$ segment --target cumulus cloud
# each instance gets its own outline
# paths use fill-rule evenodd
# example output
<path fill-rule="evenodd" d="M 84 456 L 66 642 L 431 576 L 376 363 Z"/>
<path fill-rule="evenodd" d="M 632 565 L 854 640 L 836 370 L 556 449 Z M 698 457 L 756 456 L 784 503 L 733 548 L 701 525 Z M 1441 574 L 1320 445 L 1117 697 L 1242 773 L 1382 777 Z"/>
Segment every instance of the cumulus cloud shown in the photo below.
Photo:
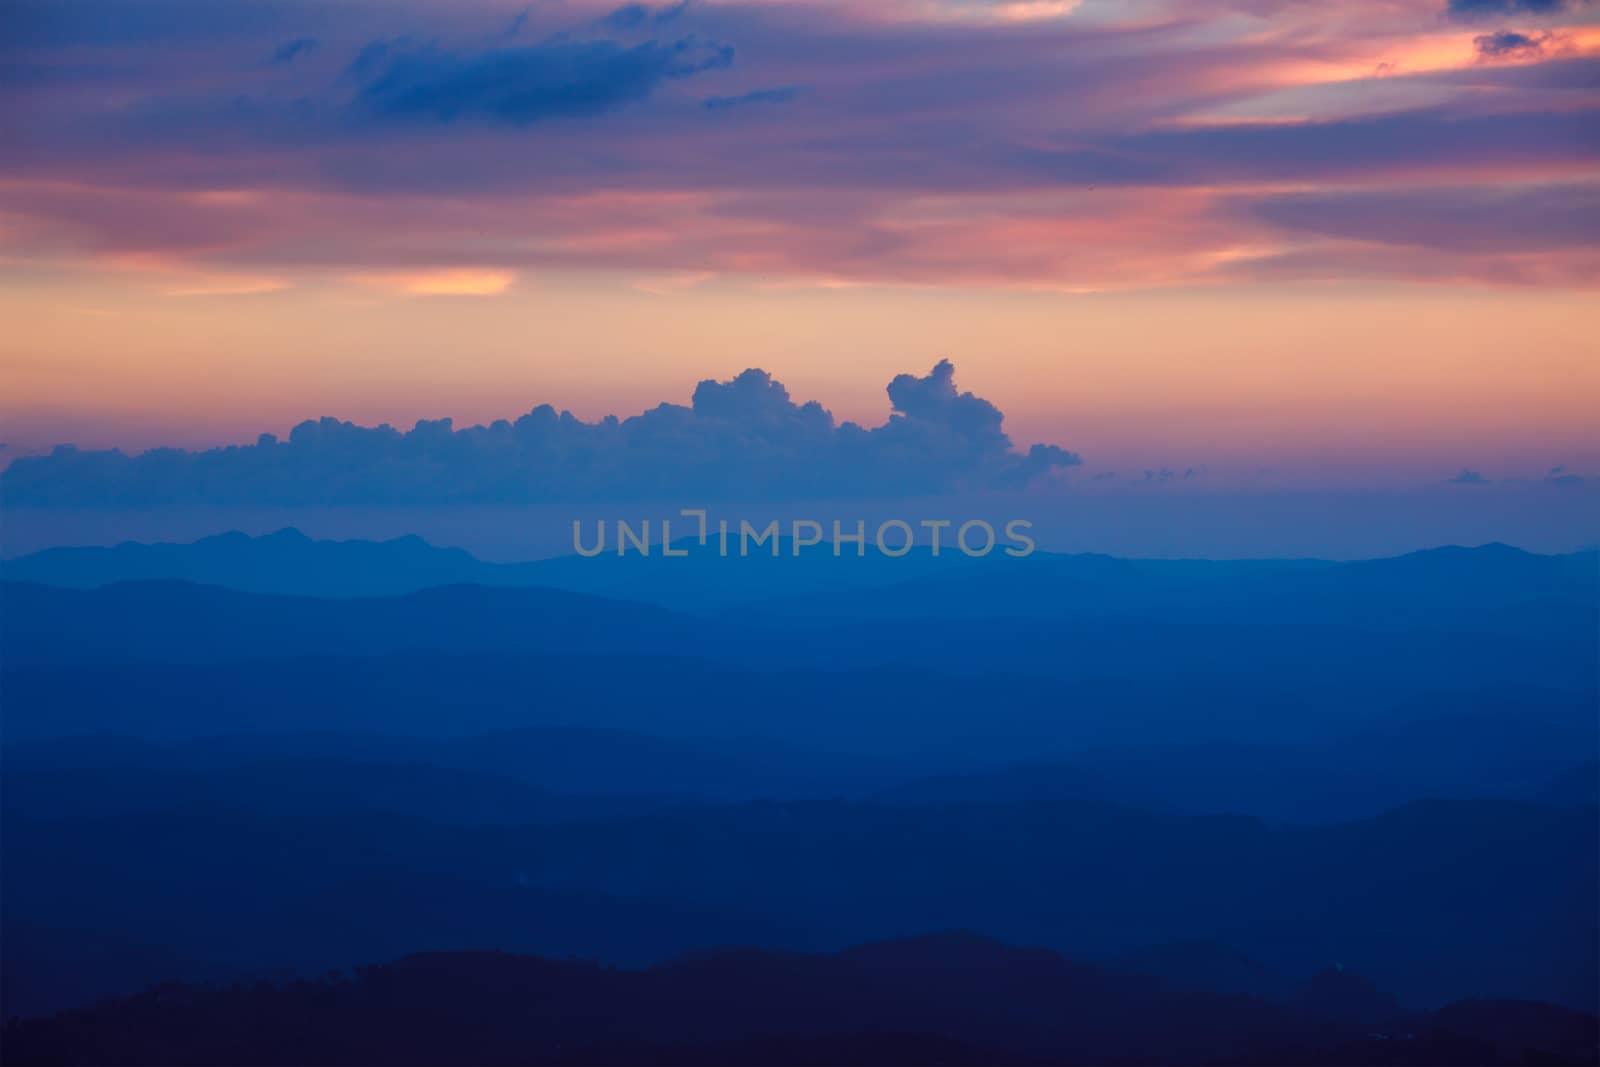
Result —
<path fill-rule="evenodd" d="M 911 374 L 898 374 L 888 386 L 888 394 L 894 409 L 910 419 L 949 426 L 964 438 L 981 443 L 989 449 L 1005 450 L 1010 443 L 1000 431 L 1003 415 L 994 405 L 970 392 L 960 393 L 954 385 L 954 366 L 947 360 L 941 360 L 928 376 L 919 378 Z"/>
<path fill-rule="evenodd" d="M 593 424 L 544 404 L 517 419 L 457 430 L 449 419 L 420 421 L 408 432 L 326 418 L 299 423 L 284 442 L 266 433 L 256 443 L 197 452 L 158 448 L 133 457 L 116 450 L 90 452 L 63 445 L 47 455 L 17 459 L 0 477 L 0 498 L 6 505 L 89 506 L 196 504 L 402 504 L 630 500 L 927 495 L 950 491 L 1018 488 L 1054 470 L 1081 464 L 1080 456 L 1054 445 L 1036 444 L 1025 455 L 1013 449 L 998 407 L 955 386 L 953 365 L 943 360 L 925 376 L 900 374 L 887 387 L 893 411 L 882 425 L 869 428 L 836 419 L 816 401 L 799 404 L 764 370 L 750 369 L 728 381 L 701 381 L 689 406 L 666 403 L 624 420 L 611 415 Z"/>
<path fill-rule="evenodd" d="M 1449 480 L 1450 484 L 1471 485 L 1485 485 L 1490 481 L 1479 472 L 1468 468 L 1463 468 L 1457 475 Z"/>

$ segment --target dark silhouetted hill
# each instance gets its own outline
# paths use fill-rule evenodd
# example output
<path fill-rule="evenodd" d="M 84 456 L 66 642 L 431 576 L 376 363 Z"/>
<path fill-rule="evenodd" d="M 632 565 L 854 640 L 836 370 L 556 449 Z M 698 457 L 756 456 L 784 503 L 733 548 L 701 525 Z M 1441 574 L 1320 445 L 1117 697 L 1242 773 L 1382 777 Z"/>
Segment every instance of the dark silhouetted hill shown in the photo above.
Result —
<path fill-rule="evenodd" d="M 54 548 L 3 562 L 5 579 L 84 589 L 129 581 L 178 580 L 261 593 L 326 597 L 394 596 L 444 584 L 556 588 L 615 599 L 648 602 L 687 612 L 856 620 L 999 617 L 1074 620 L 1140 618 L 1172 622 L 1305 623 L 1382 628 L 1425 625 L 1503 629 L 1513 624 L 1547 631 L 1582 620 L 1600 605 L 1600 558 L 1594 551 L 1545 557 L 1495 543 L 1475 548 L 1446 547 L 1385 559 L 1337 563 L 1314 560 L 1135 560 L 1038 552 L 1019 560 L 996 553 L 976 560 L 948 547 L 935 558 L 924 545 L 899 558 L 886 557 L 870 543 L 863 558 L 847 550 L 837 557 L 827 543 L 794 553 L 792 542 L 781 541 L 779 559 L 763 551 L 722 556 L 714 542 L 679 541 L 682 558 L 628 556 L 564 557 L 521 563 L 486 563 L 459 549 L 434 548 L 415 536 L 380 542 L 312 540 L 292 528 L 253 538 L 233 531 L 188 544 L 123 544 L 112 547 Z"/>
<path fill-rule="evenodd" d="M 1401 1008 L 1396 999 L 1383 992 L 1370 980 L 1336 966 L 1323 970 L 1311 978 L 1292 998 L 1292 1003 L 1307 1013 L 1322 1018 L 1334 1019 L 1355 1027 L 1378 1029 L 1400 1016 Z"/>
<path fill-rule="evenodd" d="M 1465 1002 L 1431 1015 L 1387 1020 L 1373 1029 L 1245 997 L 1174 991 L 1155 981 L 1076 964 L 1049 952 L 1013 948 L 969 935 L 940 935 L 869 945 L 828 956 L 741 950 L 708 954 L 640 971 L 498 953 L 424 954 L 313 981 L 214 988 L 172 985 L 48 1018 L 13 1021 L 4 1032 L 7 1063 L 241 1064 L 710 1063 L 1143 1063 L 1282 1062 L 1321 1064 L 1356 1062 L 1454 1063 L 1593 1062 L 1595 1019 L 1545 1006 Z M 1341 1058 L 1375 1040 L 1406 1048 L 1392 1061 Z M 1469 1060 L 1440 1058 L 1445 1050 L 1477 1053 Z"/>
<path fill-rule="evenodd" d="M 149 798 L 163 797 L 159 783 L 170 781 L 173 797 L 195 788 L 282 810 L 338 807 L 334 800 L 364 800 L 379 808 L 459 821 L 536 821 L 633 810 L 642 802 L 791 798 L 861 794 L 914 772 L 896 760 L 810 749 L 757 737 L 672 737 L 610 729 L 550 725 L 459 737 L 431 738 L 323 731 L 220 735 L 176 742 L 155 742 L 124 735 L 76 735 L 10 743 L 3 749 L 9 807 L 40 802 L 113 811 L 150 782 Z M 104 796 L 93 780 L 83 780 L 84 790 L 65 783 L 75 776 L 101 774 L 116 797 Z"/>
<path fill-rule="evenodd" d="M 1597 811 L 1484 801 L 1416 803 L 1374 819 L 1316 827 L 1277 827 L 1240 817 L 1185 818 L 1088 803 L 1031 803 L 922 809 L 832 801 L 665 808 L 637 816 L 518 826 L 461 826 L 353 808 L 300 817 L 200 807 L 47 819 L 6 812 L 3 887 L 7 919 L 46 928 L 102 930 L 188 958 L 236 967 L 291 966 L 306 972 L 424 948 L 491 947 L 590 954 L 624 963 L 660 959 L 660 952 L 733 941 L 794 947 L 824 947 L 956 924 L 1098 960 L 1170 941 L 1220 941 L 1279 973 L 1305 976 L 1338 961 L 1412 1005 L 1436 1004 L 1463 996 L 1515 996 L 1584 1006 L 1597 990 Z"/>
<path fill-rule="evenodd" d="M 7 921 L 0 930 L 0 1005 L 6 1018 L 53 1013 L 107 997 L 131 994 L 165 981 L 213 981 L 234 976 L 226 969 L 181 957 L 168 949 L 128 940 L 114 932 L 38 927 L 28 923 Z"/>
<path fill-rule="evenodd" d="M 568 793 L 699 795 L 727 799 L 853 796 L 882 791 L 887 802 L 929 804 L 1077 797 L 1195 813 L 1240 812 L 1301 821 L 1349 818 L 1425 797 L 1517 796 L 1532 799 L 1557 776 L 1591 758 L 1600 734 L 1589 693 L 1522 686 L 1467 688 L 1397 700 L 1355 665 L 1337 682 L 1309 689 L 1298 671 L 1274 672 L 1236 650 L 1204 676 L 1080 680 L 1008 675 L 956 676 L 908 667 L 760 670 L 668 657 L 414 654 L 176 665 L 149 663 L 4 672 L 8 768 L 139 766 L 177 770 L 288 760 L 339 760 L 440 766 L 515 778 L 536 787 Z M 186 744 L 186 753 L 141 751 L 129 738 Z M 40 745 L 57 747 L 56 764 Z"/>
<path fill-rule="evenodd" d="M 666 801 L 660 798 L 555 793 L 510 777 L 417 762 L 393 763 L 330 759 L 284 759 L 236 764 L 206 771 L 127 766 L 55 767 L 47 771 L 18 771 L 8 764 L 5 777 L 4 808 L 34 818 L 66 818 L 181 810 L 237 810 L 272 815 L 307 817 L 334 812 L 375 811 L 409 815 L 440 822 L 470 824 L 516 824 L 624 817 L 657 809 Z"/>
<path fill-rule="evenodd" d="M 605 652 L 616 643 L 635 651 L 659 643 L 682 647 L 682 622 L 661 608 L 550 589 L 498 589 L 472 585 L 441 586 L 397 597 L 332 599 L 265 595 L 175 581 L 125 582 L 89 590 L 69 590 L 28 583 L 4 583 L 3 648 L 7 665 L 156 661 L 187 662 L 262 659 L 301 655 L 373 654 L 427 650 L 474 652 L 524 650 L 544 653 Z"/>
<path fill-rule="evenodd" d="M 397 597 L 336 599 L 271 596 L 175 582 L 133 582 L 82 591 L 25 583 L 1 584 L 0 652 L 8 669 L 141 662 L 190 663 L 400 653 L 587 655 L 613 662 L 590 665 L 594 677 L 614 682 L 631 674 L 633 658 L 689 658 L 740 670 L 896 668 L 977 677 L 994 674 L 1083 678 L 1249 677 L 1256 695 L 1292 690 L 1306 700 L 1331 687 L 1364 686 L 1388 703 L 1431 689 L 1517 684 L 1592 691 L 1600 674 L 1593 609 L 1578 623 L 1546 631 L 1507 617 L 1502 628 L 1457 626 L 1447 614 L 1430 626 L 1356 628 L 1320 623 L 1126 620 L 1052 620 L 1018 617 L 901 620 L 893 623 L 827 619 L 695 619 L 652 606 L 556 590 L 445 586 Z M 1212 712 L 1233 715 L 1242 708 L 1216 708 Z"/>
<path fill-rule="evenodd" d="M 1118 970 L 1157 977 L 1175 988 L 1247 995 L 1274 1001 L 1287 1001 L 1296 991 L 1291 979 L 1232 947 L 1210 940 L 1192 940 L 1147 945 L 1105 960 L 1106 965 Z"/>
<path fill-rule="evenodd" d="M 222 586 L 247 592 L 327 596 L 386 596 L 437 586 L 468 583 L 493 584 L 494 565 L 481 562 L 462 549 L 433 547 L 414 535 L 381 542 L 312 540 L 293 528 L 286 528 L 270 535 L 251 537 L 239 532 L 224 533 L 187 544 L 125 542 L 112 547 L 57 547 L 7 561 L 1 566 L 8 580 L 35 582 L 69 588 L 91 588 L 121 582 L 163 580 Z"/>
<path fill-rule="evenodd" d="M 1542 803 L 1575 806 L 1593 806 L 1600 803 L 1600 762 L 1589 760 L 1558 775 L 1531 791 L 1529 799 Z M 1579 753 L 1593 749 L 1578 749 Z"/>
<path fill-rule="evenodd" d="M 1039 554 L 1020 560 L 986 560 L 983 566 L 952 567 L 910 576 L 880 590 L 823 590 L 753 604 L 740 613 L 798 617 L 895 620 L 922 618 L 1020 617 L 1044 619 L 1134 618 L 1235 623 L 1321 624 L 1377 628 L 1428 626 L 1500 630 L 1514 624 L 1546 631 L 1586 621 L 1600 603 L 1600 558 L 1594 551 L 1558 556 L 1535 555 L 1501 544 L 1474 548 L 1440 548 L 1392 558 L 1353 562 L 1279 561 L 1122 560 L 1110 557 Z"/>
<path fill-rule="evenodd" d="M 1594 806 L 1600 799 L 1586 755 L 1600 749 L 1600 728 L 1590 696 L 1529 689 L 1492 689 L 1470 693 L 1438 694 L 1344 724 L 1345 733 L 1297 744 L 1212 740 L 1085 747 L 1061 754 L 1057 763 L 1032 762 L 899 783 L 875 796 L 885 803 L 927 805 L 1092 799 L 1195 814 L 1248 813 L 1275 820 L 1328 821 L 1375 814 L 1410 800 L 1429 798 L 1514 797 L 1544 802 Z"/>
<path fill-rule="evenodd" d="M 828 544 L 794 555 L 792 542 L 782 539 L 778 559 L 765 547 L 743 557 L 734 548 L 728 557 L 692 539 L 675 543 L 686 556 L 666 558 L 655 544 L 652 557 L 604 555 L 592 558 L 568 556 L 517 564 L 481 561 L 460 548 L 435 548 L 414 535 L 381 542 L 314 540 L 290 527 L 255 538 L 235 531 L 184 544 L 126 542 L 112 547 L 56 547 L 0 563 L 5 579 L 84 589 L 130 581 L 175 580 L 261 593 L 325 597 L 394 596 L 434 586 L 465 583 L 504 587 L 554 587 L 596 595 L 657 603 L 680 609 L 706 610 L 775 596 L 888 585 L 918 575 L 984 568 L 984 563 L 950 550 L 935 558 L 923 548 L 901 558 L 884 557 L 871 545 L 864 560 L 848 553 L 835 558 Z"/>

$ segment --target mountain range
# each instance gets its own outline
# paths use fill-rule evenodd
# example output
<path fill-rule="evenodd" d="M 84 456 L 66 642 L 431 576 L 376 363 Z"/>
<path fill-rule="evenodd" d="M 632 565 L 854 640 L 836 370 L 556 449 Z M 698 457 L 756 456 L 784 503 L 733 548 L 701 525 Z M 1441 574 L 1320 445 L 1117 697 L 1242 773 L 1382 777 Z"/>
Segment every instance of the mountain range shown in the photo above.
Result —
<path fill-rule="evenodd" d="M 204 987 L 173 985 L 46 1019 L 7 1024 L 4 1043 L 19 1062 L 46 1064 L 373 1063 L 408 1064 L 996 1064 L 1207 1063 L 1482 1065 L 1589 1063 L 1597 1041 L 1595 1016 L 1519 1001 L 1464 1001 L 1428 1013 L 1406 1013 L 1357 975 L 1332 970 L 1319 975 L 1287 1002 L 1183 990 L 1151 978 L 1075 963 L 1045 950 L 1012 948 L 983 937 L 954 933 L 867 944 L 824 955 L 734 949 L 698 954 L 639 971 L 494 952 L 424 953 L 307 981 Z"/>
<path fill-rule="evenodd" d="M 1416 618 L 1477 624 L 1509 611 L 1524 616 L 1587 609 L 1600 593 L 1600 552 L 1543 557 L 1496 543 L 1475 548 L 1445 547 L 1387 559 L 1344 562 L 1313 560 L 1128 560 L 1099 555 L 965 556 L 947 546 L 936 557 L 925 544 L 896 559 L 867 544 L 861 557 L 826 544 L 798 550 L 790 540 L 779 541 L 779 554 L 719 555 L 716 543 L 678 542 L 683 558 L 630 555 L 568 556 L 522 563 L 487 563 L 458 548 L 437 548 L 414 536 L 385 541 L 318 541 L 287 528 L 258 538 L 232 532 L 192 542 L 51 548 L 0 563 L 5 580 L 83 589 L 131 581 L 172 580 L 260 593 L 325 597 L 389 597 L 445 585 L 551 588 L 656 604 L 701 615 L 742 607 L 775 614 L 865 618 L 970 615 L 1070 618 L 1137 617 L 1141 618 L 1401 624 Z"/>
<path fill-rule="evenodd" d="M 103 1059 L 115 1041 L 125 1062 L 251 1062 L 232 1036 L 261 1028 L 258 1059 L 289 1056 L 278 1037 L 330 1064 L 386 1056 L 442 1062 L 1075 1062 L 1581 1062 L 1600 979 L 1600 716 L 1600 584 L 1595 553 L 1545 557 L 1494 544 L 1369 561 L 1136 561 L 1097 556 L 831 556 L 582 558 L 499 565 L 420 542 L 317 542 L 291 532 L 40 553 L 0 567 L 0 692 L 4 696 L 0 968 L 8 1044 L 42 1063 Z M 545 987 L 573 1026 L 522 1030 L 523 996 Z M 482 1038 L 372 1045 L 415 1018 Z M 734 1007 L 694 1016 L 671 989 Z M 616 1041 L 583 1025 L 613 1019 Z M 769 991 L 746 1011 L 741 989 Z"/>

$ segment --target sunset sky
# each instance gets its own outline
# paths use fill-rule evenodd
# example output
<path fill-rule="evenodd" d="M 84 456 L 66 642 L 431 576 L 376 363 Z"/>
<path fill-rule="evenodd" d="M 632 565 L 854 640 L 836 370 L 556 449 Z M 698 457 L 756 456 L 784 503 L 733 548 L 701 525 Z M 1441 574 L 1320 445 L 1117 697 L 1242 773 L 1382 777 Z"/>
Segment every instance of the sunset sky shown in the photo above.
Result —
<path fill-rule="evenodd" d="M 1556 0 L 1081 0 L 703 0 L 651 6 L 562 2 L 359 3 L 13 0 L 0 9 L 0 409 L 7 459 L 71 441 L 85 447 L 203 446 L 254 439 L 317 415 L 407 427 L 420 417 L 484 423 L 549 403 L 587 419 L 686 402 L 697 381 L 759 367 L 843 419 L 883 422 L 888 379 L 952 359 L 966 388 L 995 403 L 1018 445 L 1052 441 L 1084 455 L 1082 473 L 1192 467 L 1233 488 L 1271 473 L 1317 486 L 1441 483 L 1466 467 L 1492 479 L 1600 475 L 1600 7 Z"/>

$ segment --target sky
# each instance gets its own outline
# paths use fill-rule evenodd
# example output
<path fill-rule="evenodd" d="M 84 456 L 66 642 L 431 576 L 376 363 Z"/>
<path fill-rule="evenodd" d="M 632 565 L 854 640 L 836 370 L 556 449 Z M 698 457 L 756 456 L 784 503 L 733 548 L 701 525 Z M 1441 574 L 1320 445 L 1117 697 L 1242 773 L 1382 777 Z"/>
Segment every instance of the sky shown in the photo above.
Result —
<path fill-rule="evenodd" d="M 552 405 L 584 422 L 690 402 L 698 383 L 762 367 L 794 397 L 870 429 L 890 419 L 889 381 L 951 360 L 965 389 L 995 408 L 1018 451 L 1055 445 L 1081 462 L 1048 467 L 1052 480 L 1182 483 L 1223 491 L 1592 483 L 1600 473 L 1600 122 L 1600 8 L 1573 0 L 1080 0 L 708 0 L 655 4 L 588 3 L 11 0 L 0 12 L 0 456 L 10 462 L 70 441 L 85 449 L 245 444 L 324 415 L 368 426 L 450 417 L 460 429 Z"/>

